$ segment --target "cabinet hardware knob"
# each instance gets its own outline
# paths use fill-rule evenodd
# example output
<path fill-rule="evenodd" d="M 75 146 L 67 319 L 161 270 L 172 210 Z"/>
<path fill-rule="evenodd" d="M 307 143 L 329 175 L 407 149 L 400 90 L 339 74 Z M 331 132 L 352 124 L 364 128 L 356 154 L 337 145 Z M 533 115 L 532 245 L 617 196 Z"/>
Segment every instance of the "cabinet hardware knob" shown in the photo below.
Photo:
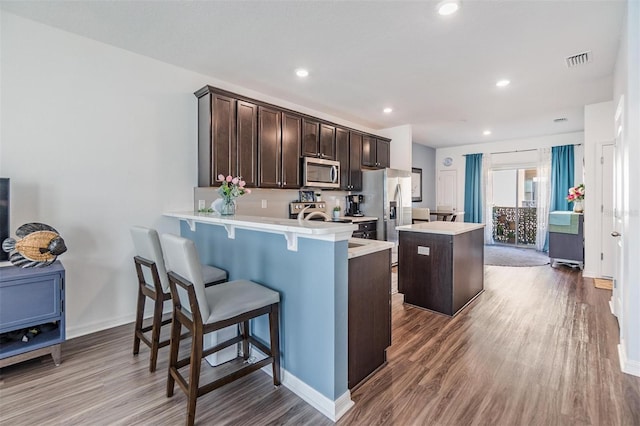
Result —
<path fill-rule="evenodd" d="M 611 236 L 614 237 L 618 237 L 622 235 L 616 231 L 612 231 L 614 232 L 611 232 Z"/>

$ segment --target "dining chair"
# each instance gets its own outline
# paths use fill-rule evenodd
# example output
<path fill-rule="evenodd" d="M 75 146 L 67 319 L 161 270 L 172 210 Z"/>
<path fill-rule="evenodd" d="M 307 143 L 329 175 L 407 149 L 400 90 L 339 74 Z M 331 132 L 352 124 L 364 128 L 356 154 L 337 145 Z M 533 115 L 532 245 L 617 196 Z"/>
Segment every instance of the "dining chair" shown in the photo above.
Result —
<path fill-rule="evenodd" d="M 428 208 L 412 208 L 412 223 L 421 222 L 429 222 L 430 220 L 430 209 Z"/>
<path fill-rule="evenodd" d="M 169 300 L 171 296 L 164 258 L 158 234 L 154 229 L 138 226 L 134 226 L 130 229 L 135 251 L 134 262 L 138 280 L 138 293 L 134 337 L 133 354 L 138 355 L 141 341 L 150 348 L 150 372 L 154 372 L 156 368 L 158 352 L 159 348 L 169 345 L 169 340 L 160 341 L 161 326 L 171 323 L 171 319 L 162 320 L 163 306 L 165 301 Z M 207 265 L 200 265 L 204 281 L 211 285 L 222 283 L 227 280 L 227 272 L 219 268 Z M 152 321 L 151 325 L 143 327 L 144 310 L 147 298 L 153 300 L 154 306 Z M 144 334 L 152 331 L 149 338 Z"/>
<path fill-rule="evenodd" d="M 276 387 L 280 385 L 279 313 L 280 305 L 280 297 L 279 293 L 259 284 L 246 280 L 236 280 L 209 287 L 205 287 L 199 263 L 198 253 L 193 241 L 175 235 L 163 234 L 162 243 L 166 258 L 173 306 L 173 320 L 171 336 L 169 371 L 167 385 L 167 397 L 172 397 L 176 382 L 185 393 L 188 400 L 186 425 L 190 426 L 194 424 L 197 398 L 263 367 L 272 363 L 273 382 Z M 254 363 L 243 363 L 243 366 L 204 385 L 200 385 L 201 359 L 241 341 L 244 361 L 249 359 L 249 343 L 267 356 L 263 359 Z M 270 348 L 250 335 L 249 320 L 267 314 L 269 314 Z M 240 329 L 239 335 L 205 350 L 203 346 L 203 335 L 237 324 Z M 183 326 L 191 333 L 191 348 L 189 356 L 179 359 L 180 336 Z M 189 365 L 188 381 L 179 370 Z"/>

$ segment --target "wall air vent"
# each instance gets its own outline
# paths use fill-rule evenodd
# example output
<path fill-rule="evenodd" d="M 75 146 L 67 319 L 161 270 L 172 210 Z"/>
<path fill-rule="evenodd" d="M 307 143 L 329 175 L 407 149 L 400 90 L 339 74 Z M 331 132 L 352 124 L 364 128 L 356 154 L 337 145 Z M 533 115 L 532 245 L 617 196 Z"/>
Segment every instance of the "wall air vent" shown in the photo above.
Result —
<path fill-rule="evenodd" d="M 553 119 L 553 122 L 558 123 L 562 122 L 566 122 L 569 120 L 565 117 L 559 117 L 561 118 L 557 118 Z"/>
<path fill-rule="evenodd" d="M 586 51 L 588 52 L 584 52 L 574 55 L 565 58 L 566 64 L 568 68 L 573 68 L 582 65 L 586 64 L 591 61 L 591 51 Z"/>

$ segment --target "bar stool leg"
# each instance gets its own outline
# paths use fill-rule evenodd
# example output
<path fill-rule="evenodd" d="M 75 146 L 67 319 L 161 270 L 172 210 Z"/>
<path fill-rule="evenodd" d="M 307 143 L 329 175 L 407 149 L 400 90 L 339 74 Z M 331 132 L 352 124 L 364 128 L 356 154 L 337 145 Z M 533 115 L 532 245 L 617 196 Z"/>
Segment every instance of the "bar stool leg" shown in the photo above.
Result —
<path fill-rule="evenodd" d="M 138 285 L 138 295 L 137 304 L 136 319 L 134 331 L 134 335 L 133 354 L 138 356 L 140 345 L 140 340 L 139 333 L 141 333 L 146 296 L 143 294 L 142 289 Z"/>
<path fill-rule="evenodd" d="M 192 346 L 190 364 L 190 375 L 188 387 L 188 398 L 187 421 L 187 426 L 193 426 L 195 419 L 196 405 L 199 391 L 199 382 L 202 358 L 203 346 L 203 338 L 202 329 L 198 330 L 198 326 L 197 324 L 192 337 Z"/>
<path fill-rule="evenodd" d="M 168 398 L 169 397 L 173 396 L 174 390 L 175 380 L 172 374 L 172 370 L 177 368 L 178 350 L 179 352 L 180 338 L 182 325 L 180 321 L 175 318 L 175 311 L 174 313 L 174 319 L 172 323 L 170 342 L 170 356 L 168 373 L 167 388 L 166 393 Z"/>
<path fill-rule="evenodd" d="M 279 303 L 271 305 L 271 310 L 269 314 L 270 330 L 270 336 L 271 352 L 273 359 L 273 378 L 274 386 L 278 386 L 281 384 L 280 377 L 280 360 L 279 337 Z"/>
<path fill-rule="evenodd" d="M 243 358 L 245 361 L 248 360 L 249 356 L 249 340 L 248 342 L 249 334 L 249 321 L 244 321 L 241 325 L 241 329 L 243 341 L 242 344 L 243 354 Z"/>
<path fill-rule="evenodd" d="M 162 323 L 162 319 L 163 301 L 161 297 L 157 297 L 154 302 L 154 309 L 152 329 L 151 340 L 151 351 L 149 371 L 154 372 L 156 368 L 159 346 L 160 334 Z"/>

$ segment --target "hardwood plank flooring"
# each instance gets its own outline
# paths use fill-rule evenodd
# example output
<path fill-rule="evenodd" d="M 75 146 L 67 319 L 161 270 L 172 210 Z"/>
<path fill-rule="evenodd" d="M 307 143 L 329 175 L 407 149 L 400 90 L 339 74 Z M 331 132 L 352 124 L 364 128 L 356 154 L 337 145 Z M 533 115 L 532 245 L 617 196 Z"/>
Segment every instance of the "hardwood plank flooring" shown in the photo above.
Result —
<path fill-rule="evenodd" d="M 504 425 L 640 425 L 640 379 L 620 372 L 617 351 L 618 335 L 616 321 L 608 309 L 610 291 L 595 288 L 591 279 L 583 279 L 579 272 L 566 268 L 553 269 L 548 266 L 517 268 L 489 266 L 485 268 L 485 292 L 453 319 L 403 304 L 401 294 L 392 295 L 392 345 L 388 351 L 388 365 L 352 394 L 355 405 L 338 423 L 342 425 L 472 425 L 481 424 Z M 62 365 L 55 367 L 49 356 L 0 369 L 0 425 L 183 425 L 186 415 L 186 398 L 178 388 L 172 398 L 166 398 L 165 391 L 168 348 L 160 349 L 157 372 L 148 373 L 148 348 L 142 345 L 139 357 L 132 356 L 133 324 L 70 340 L 62 345 Z M 283 386 L 275 390 L 268 375 L 257 372 L 198 399 L 196 424 L 207 425 L 327 425 L 331 422 Z M 203 364 L 203 377 L 208 380 L 220 373 Z M 224 368 L 233 368 L 234 361 Z"/>

